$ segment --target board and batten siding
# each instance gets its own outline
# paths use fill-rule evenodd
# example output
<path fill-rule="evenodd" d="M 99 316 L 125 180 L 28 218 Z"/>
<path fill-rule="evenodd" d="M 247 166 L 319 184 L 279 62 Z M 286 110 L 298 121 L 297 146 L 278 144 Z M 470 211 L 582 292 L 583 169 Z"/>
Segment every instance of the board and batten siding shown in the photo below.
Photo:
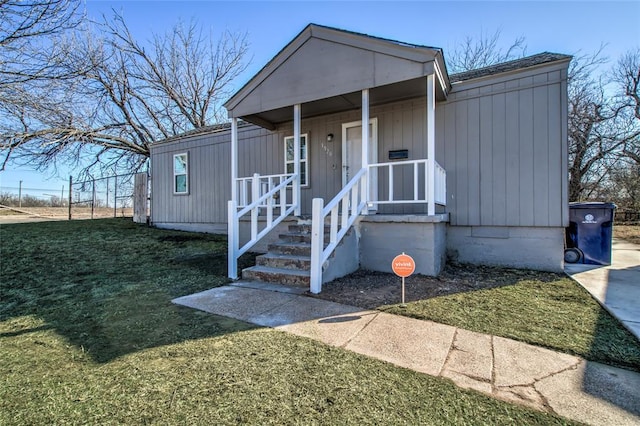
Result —
<path fill-rule="evenodd" d="M 222 231 L 227 220 L 227 202 L 230 198 L 230 133 L 228 129 L 215 132 L 189 136 L 157 144 L 151 149 L 152 175 L 152 222 L 159 223 L 217 224 Z M 309 186 L 301 189 L 302 214 L 311 214 L 312 199 L 319 197 L 329 202 L 342 188 L 342 124 L 361 120 L 360 109 L 351 111 L 306 119 L 301 121 L 301 134 L 308 134 Z M 378 119 L 378 162 L 388 161 L 389 150 L 405 149 L 409 150 L 409 159 L 421 159 L 426 157 L 426 98 L 417 98 L 409 100 L 372 107 L 370 116 Z M 272 132 L 253 125 L 240 126 L 238 140 L 238 177 L 247 177 L 257 173 L 264 175 L 284 173 L 284 137 L 293 135 L 292 123 L 285 123 Z M 173 194 L 173 155 L 185 152 L 189 155 L 189 193 L 183 195 Z M 406 192 L 406 197 L 412 197 L 413 171 L 409 168 L 395 172 L 394 193 L 398 199 Z M 426 206 L 418 205 L 380 206 L 379 213 L 426 213 Z M 382 170 L 378 177 L 380 195 L 388 195 L 387 174 Z M 334 134 L 332 142 L 327 141 L 327 134 Z M 442 163 L 442 157 L 437 152 L 437 160 Z M 421 171 L 420 182 L 422 190 L 423 175 Z"/>
<path fill-rule="evenodd" d="M 458 226 L 565 227 L 568 223 L 567 153 L 567 63 L 561 63 L 507 74 L 497 78 L 478 79 L 455 84 L 447 101 L 436 105 L 436 150 L 447 173 L 447 210 L 450 214 L 450 225 Z"/>
<path fill-rule="evenodd" d="M 226 130 L 190 136 L 157 144 L 151 150 L 152 192 L 151 222 L 158 224 L 218 224 L 219 231 L 224 231 L 227 220 L 227 202 L 230 198 L 231 191 L 230 174 L 230 132 Z M 188 153 L 188 186 L 189 190 L 187 194 L 173 194 L 173 155 L 181 153 Z M 239 137 L 244 140 L 255 138 L 257 134 L 267 134 L 267 131 L 253 126 L 244 126 L 239 131 Z"/>

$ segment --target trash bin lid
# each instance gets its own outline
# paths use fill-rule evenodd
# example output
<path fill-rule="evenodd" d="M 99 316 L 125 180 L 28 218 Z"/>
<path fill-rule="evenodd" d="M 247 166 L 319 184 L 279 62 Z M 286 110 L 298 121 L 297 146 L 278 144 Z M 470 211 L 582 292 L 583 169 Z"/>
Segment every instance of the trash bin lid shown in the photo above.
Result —
<path fill-rule="evenodd" d="M 571 209 L 615 209 L 618 207 L 614 203 L 608 202 L 572 202 L 568 204 Z"/>

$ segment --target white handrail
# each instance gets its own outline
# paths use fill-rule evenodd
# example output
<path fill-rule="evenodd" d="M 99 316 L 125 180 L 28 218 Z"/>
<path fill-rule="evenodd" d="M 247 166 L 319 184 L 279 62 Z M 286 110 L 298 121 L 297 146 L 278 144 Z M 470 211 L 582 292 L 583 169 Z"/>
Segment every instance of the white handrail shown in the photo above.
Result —
<path fill-rule="evenodd" d="M 387 177 L 388 183 L 388 195 L 386 199 L 367 200 L 371 204 L 408 204 L 429 203 L 429 159 L 420 159 L 418 160 L 413 160 L 372 164 L 367 165 L 370 170 L 375 169 L 379 170 L 384 168 L 388 169 Z M 397 199 L 394 190 L 394 168 L 411 167 L 413 178 L 413 190 L 408 198 L 406 193 L 403 199 Z M 446 171 L 435 161 L 435 182 L 434 201 L 439 204 L 446 205 Z M 422 173 L 423 178 L 419 179 Z"/>
<path fill-rule="evenodd" d="M 246 252 L 285 218 L 291 214 L 297 206 L 292 203 L 287 203 L 287 186 L 291 184 L 297 185 L 299 179 L 298 175 L 281 175 L 261 176 L 255 173 L 251 180 L 251 187 L 252 201 L 249 205 L 239 206 L 231 199 L 228 203 L 228 276 L 232 279 L 237 279 L 237 259 Z M 246 213 L 251 213 L 251 237 L 249 241 L 239 248 L 239 221 Z M 270 183 L 272 178 L 278 178 L 279 182 L 275 187 L 269 183 L 270 189 L 261 195 L 261 179 L 269 178 Z M 259 232 L 258 225 L 258 218 L 261 208 L 266 209 L 266 226 Z M 280 208 L 279 215 L 274 219 L 273 208 Z M 248 178 L 241 178 L 236 181 L 245 182 Z M 245 197 L 244 202 L 248 201 Z"/>
<path fill-rule="evenodd" d="M 310 291 L 316 294 L 320 292 L 322 287 L 322 266 L 346 234 L 366 205 L 366 180 L 368 176 L 368 168 L 362 168 L 342 190 L 325 206 L 322 198 L 313 198 L 312 211 L 312 217 Z M 324 248 L 325 238 L 324 227 L 325 219 L 330 214 L 329 244 Z M 339 225 L 339 215 L 341 215 L 341 220 Z"/>
<path fill-rule="evenodd" d="M 283 179 L 289 178 L 293 174 L 285 174 L 263 175 L 255 174 L 252 176 L 239 178 L 235 179 L 238 197 L 238 207 L 240 208 L 249 205 L 259 197 L 268 192 L 275 186 L 281 183 Z M 259 181 L 259 187 L 256 195 L 254 194 L 253 187 L 257 177 Z"/>

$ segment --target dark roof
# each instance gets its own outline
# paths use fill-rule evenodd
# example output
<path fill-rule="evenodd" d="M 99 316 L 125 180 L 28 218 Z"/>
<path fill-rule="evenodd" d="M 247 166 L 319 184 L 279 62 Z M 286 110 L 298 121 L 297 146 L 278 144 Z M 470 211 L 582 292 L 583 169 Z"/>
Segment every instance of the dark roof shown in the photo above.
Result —
<path fill-rule="evenodd" d="M 231 128 L 231 122 L 224 122 L 226 123 L 215 124 L 201 127 L 194 129 L 163 139 L 157 141 L 153 143 L 155 145 L 182 139 L 188 137 L 196 136 L 200 135 L 216 133 L 225 131 L 229 131 Z M 253 125 L 242 120 L 238 120 L 238 128 L 249 126 Z"/>
<path fill-rule="evenodd" d="M 340 28 L 313 23 L 309 23 L 301 33 L 305 31 L 309 27 L 313 26 L 327 29 L 341 32 L 354 35 L 382 41 L 389 42 L 402 46 L 418 48 L 426 49 L 437 50 L 441 51 L 443 49 L 436 47 L 430 46 L 411 43 L 375 36 L 369 34 L 357 32 Z"/>
<path fill-rule="evenodd" d="M 491 75 L 504 72 L 527 68 L 547 63 L 558 61 L 571 59 L 573 56 L 557 53 L 544 52 L 538 54 L 481 68 L 450 75 L 450 79 L 451 83 L 459 82 Z"/>

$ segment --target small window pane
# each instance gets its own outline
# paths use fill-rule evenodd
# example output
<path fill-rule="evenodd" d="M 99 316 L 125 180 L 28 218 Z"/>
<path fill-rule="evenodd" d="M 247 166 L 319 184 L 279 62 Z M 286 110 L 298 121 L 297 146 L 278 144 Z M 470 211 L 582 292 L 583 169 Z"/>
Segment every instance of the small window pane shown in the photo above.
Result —
<path fill-rule="evenodd" d="M 300 159 L 302 160 L 306 160 L 307 156 L 307 151 L 306 142 L 303 143 L 301 140 L 300 155 Z"/>
<path fill-rule="evenodd" d="M 185 174 L 186 172 L 186 156 L 182 155 L 178 156 L 174 156 L 174 174 Z"/>
<path fill-rule="evenodd" d="M 183 193 L 187 191 L 187 176 L 185 175 L 179 175 L 175 176 L 175 192 L 179 193 Z"/>
<path fill-rule="evenodd" d="M 286 142 L 286 161 L 294 161 L 294 144 L 293 139 L 287 139 Z"/>
<path fill-rule="evenodd" d="M 308 186 L 307 178 L 308 180 L 308 154 L 307 139 L 306 135 L 300 135 L 300 148 L 299 152 L 300 168 L 300 184 L 303 186 Z M 294 173 L 295 154 L 294 145 L 294 137 L 290 136 L 284 138 L 285 147 L 285 173 L 290 174 Z"/>

